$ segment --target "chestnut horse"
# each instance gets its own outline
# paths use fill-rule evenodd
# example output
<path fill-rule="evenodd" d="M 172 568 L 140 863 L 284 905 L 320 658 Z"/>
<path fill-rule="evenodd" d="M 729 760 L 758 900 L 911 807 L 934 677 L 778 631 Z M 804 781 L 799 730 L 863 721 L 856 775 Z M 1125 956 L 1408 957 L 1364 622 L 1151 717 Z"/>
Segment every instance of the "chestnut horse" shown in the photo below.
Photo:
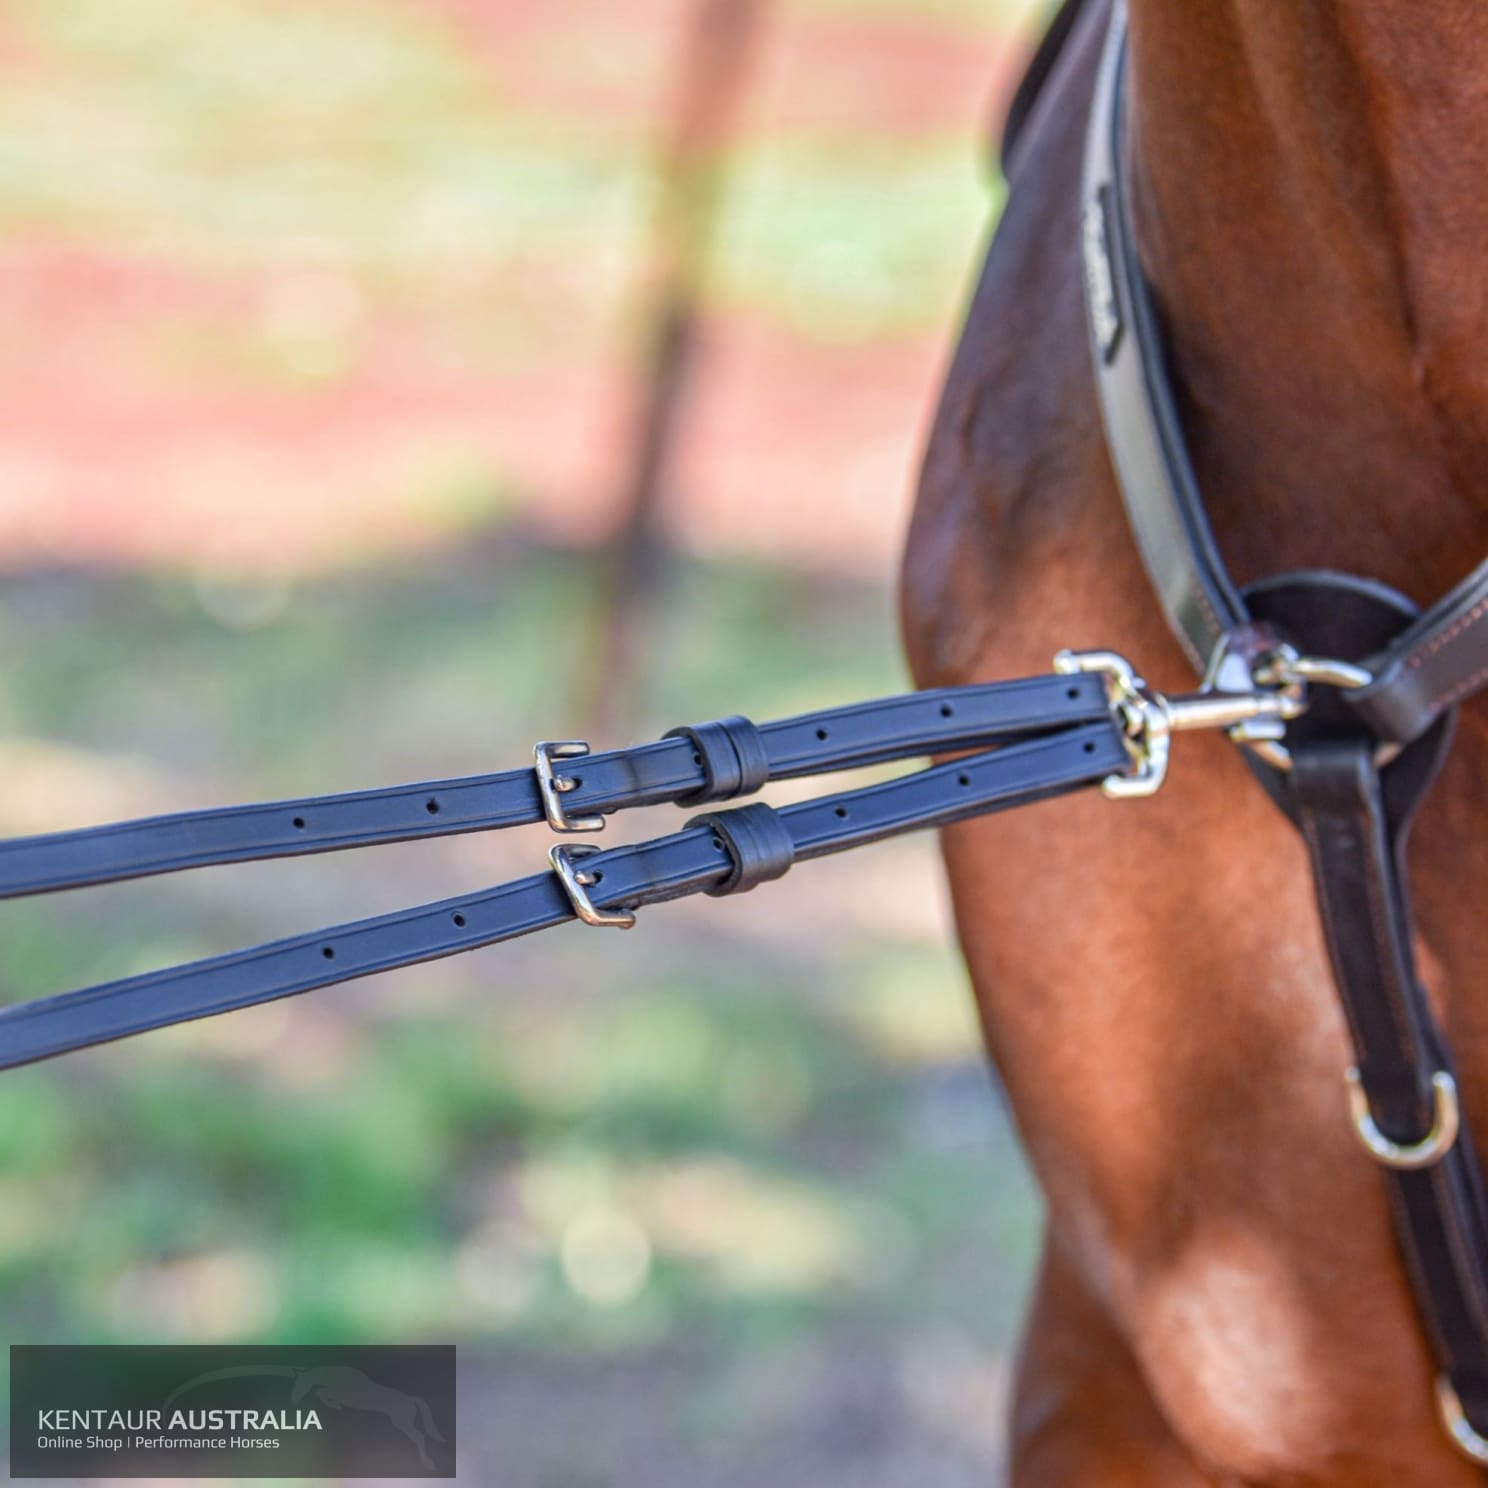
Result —
<path fill-rule="evenodd" d="M 1011 1431 L 1011 1479 L 1020 1488 L 1196 1488 L 1197 1484 L 1469 1486 L 1483 1477 L 1450 1447 L 1434 1414 L 1433 1369 L 1392 1232 L 1383 1179 L 1351 1134 L 1341 1076 L 1351 1052 L 1328 968 L 1303 844 L 1221 736 L 1186 738 L 1161 795 L 1140 803 L 1084 797 L 950 828 L 943 842 L 959 930 L 986 1033 L 1048 1209 L 1042 1264 L 1020 1359 Z M 1291 568 L 1332 567 L 1379 579 L 1424 602 L 1447 590 L 1488 546 L 1488 7 L 1471 0 L 1130 0 L 1129 150 L 1139 253 L 1160 312 L 1187 438 L 1222 553 L 1241 582 Z M 1162 689 L 1194 684 L 1144 574 L 1104 446 L 1084 327 L 1079 226 L 1082 143 L 1108 5 L 1082 16 L 1026 126 L 1010 194 L 936 418 L 905 558 L 902 619 L 916 679 L 926 687 L 1042 672 L 1061 646 L 1123 651 Z M 1422 971 L 1458 1059 L 1466 1118 L 1488 1133 L 1488 996 L 1475 988 L 1488 961 L 1488 795 L 1475 788 L 1488 755 L 1488 711 L 1466 706 L 1452 755 L 1412 838 Z"/>

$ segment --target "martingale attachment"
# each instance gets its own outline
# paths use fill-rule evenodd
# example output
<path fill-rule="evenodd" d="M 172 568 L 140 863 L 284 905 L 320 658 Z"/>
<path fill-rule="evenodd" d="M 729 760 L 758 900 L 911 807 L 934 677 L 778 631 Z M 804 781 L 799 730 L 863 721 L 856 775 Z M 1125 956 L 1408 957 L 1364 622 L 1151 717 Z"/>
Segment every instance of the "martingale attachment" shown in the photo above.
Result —
<path fill-rule="evenodd" d="M 1259 685 L 1256 673 L 1244 672 L 1249 685 L 1237 688 L 1222 652 L 1200 691 L 1171 698 L 1149 687 L 1126 658 L 1111 651 L 1062 651 L 1053 658 L 1054 671 L 1063 674 L 1094 672 L 1105 677 L 1108 699 L 1122 731 L 1134 767 L 1129 773 L 1109 775 L 1100 785 L 1104 794 L 1114 800 L 1152 796 L 1165 781 L 1173 732 L 1205 729 L 1223 730 L 1236 742 L 1254 744 L 1259 736 L 1274 742 L 1273 728 L 1305 713 L 1307 705 L 1305 684 L 1299 677 L 1289 677 L 1273 686 Z"/>
<path fill-rule="evenodd" d="M 648 744 L 596 754 L 583 741 L 545 741 L 535 746 L 533 767 L 483 776 L 194 812 L 0 842 L 0 899 L 208 866 L 542 822 L 559 834 L 599 830 L 608 814 L 633 808 L 695 804 L 750 794 L 767 783 L 934 755 L 943 761 L 869 785 L 774 808 L 757 803 L 695 817 L 681 831 L 601 851 L 594 843 L 554 843 L 547 871 L 481 891 L 0 1010 L 0 1069 L 194 1018 L 240 1008 L 580 920 L 591 927 L 630 928 L 640 908 L 691 895 L 740 893 L 782 875 L 793 863 L 859 847 L 908 831 L 935 828 L 1097 785 L 1113 798 L 1151 796 L 1164 782 L 1173 733 L 1220 728 L 1238 741 L 1275 740 L 1308 706 L 1308 682 L 1347 686 L 1336 665 L 1299 657 L 1261 627 L 1232 634 L 1199 693 L 1171 698 L 1149 687 L 1126 658 L 1109 651 L 1060 652 L 1053 675 L 949 687 L 853 704 L 757 725 L 739 716 L 674 731 Z"/>

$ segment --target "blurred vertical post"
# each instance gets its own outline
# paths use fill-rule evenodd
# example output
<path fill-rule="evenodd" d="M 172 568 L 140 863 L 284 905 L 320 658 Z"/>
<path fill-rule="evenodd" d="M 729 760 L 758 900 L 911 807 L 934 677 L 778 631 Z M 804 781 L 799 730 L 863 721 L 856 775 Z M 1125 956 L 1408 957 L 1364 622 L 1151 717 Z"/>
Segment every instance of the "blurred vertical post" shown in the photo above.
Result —
<path fill-rule="evenodd" d="M 667 548 L 660 515 L 690 394 L 696 383 L 705 274 L 723 183 L 736 137 L 739 111 L 767 0 L 694 0 L 660 168 L 660 186 L 648 262 L 648 306 L 644 314 L 645 338 L 632 449 L 614 523 L 614 536 L 601 555 L 580 709 L 589 734 L 602 737 L 626 726 L 626 710 L 644 657 L 657 595 L 665 584 Z"/>

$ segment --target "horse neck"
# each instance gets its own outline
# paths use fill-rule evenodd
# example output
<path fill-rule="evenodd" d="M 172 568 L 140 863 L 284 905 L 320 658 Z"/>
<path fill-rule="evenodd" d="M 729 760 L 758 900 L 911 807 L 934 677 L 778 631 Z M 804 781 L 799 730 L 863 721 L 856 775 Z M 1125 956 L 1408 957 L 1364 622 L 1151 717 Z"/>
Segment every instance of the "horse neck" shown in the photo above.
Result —
<path fill-rule="evenodd" d="M 1185 424 L 1222 547 L 1242 580 L 1292 566 L 1332 566 L 1369 574 L 1426 601 L 1460 577 L 1488 546 L 1488 278 L 1482 263 L 1488 230 L 1488 9 L 1466 0 L 1431 6 L 1376 0 L 1250 6 L 1234 0 L 1131 0 L 1131 75 L 1128 122 L 1137 238 L 1166 330 Z"/>

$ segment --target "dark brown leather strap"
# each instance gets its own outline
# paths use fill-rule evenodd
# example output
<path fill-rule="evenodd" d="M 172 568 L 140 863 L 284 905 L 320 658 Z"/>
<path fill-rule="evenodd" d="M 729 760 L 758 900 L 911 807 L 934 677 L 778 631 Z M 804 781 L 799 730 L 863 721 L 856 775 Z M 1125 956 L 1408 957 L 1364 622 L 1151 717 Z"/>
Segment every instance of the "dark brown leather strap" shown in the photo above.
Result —
<path fill-rule="evenodd" d="M 1446 597 L 1430 608 L 1366 665 L 1376 679 L 1350 699 L 1359 715 L 1379 738 L 1406 741 L 1420 737 L 1441 714 L 1488 684 L 1488 562 L 1484 562 Z"/>
<path fill-rule="evenodd" d="M 1384 1139 L 1408 1148 L 1425 1140 L 1440 1116 L 1433 1081 L 1441 1075 L 1454 1080 L 1450 1057 L 1415 971 L 1403 856 L 1405 839 L 1419 795 L 1393 816 L 1388 810 L 1369 740 L 1314 740 L 1295 749 L 1291 780 L 1300 822 L 1308 846 L 1333 974 L 1354 1043 L 1358 1074 L 1373 1122 Z M 1467 1124 L 1459 1117 L 1456 1138 L 1440 1158 L 1419 1169 L 1384 1166 L 1400 1244 L 1436 1361 L 1455 1391 L 1469 1420 L 1481 1429 L 1488 1419 L 1488 1207 Z"/>

